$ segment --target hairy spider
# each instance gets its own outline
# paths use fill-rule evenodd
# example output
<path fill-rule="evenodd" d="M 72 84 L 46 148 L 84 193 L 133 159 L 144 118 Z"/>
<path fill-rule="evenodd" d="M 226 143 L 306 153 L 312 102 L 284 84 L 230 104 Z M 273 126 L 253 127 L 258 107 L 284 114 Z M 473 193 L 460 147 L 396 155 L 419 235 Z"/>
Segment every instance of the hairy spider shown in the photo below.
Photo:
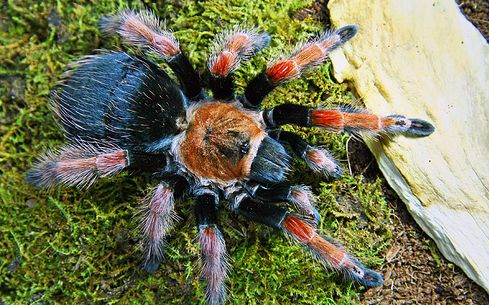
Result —
<path fill-rule="evenodd" d="M 341 176 L 341 167 L 326 150 L 309 145 L 296 134 L 278 129 L 281 125 L 318 126 L 335 131 L 377 134 L 402 134 L 410 136 L 427 136 L 435 130 L 429 122 L 396 115 L 381 117 L 361 109 L 339 107 L 331 109 L 313 108 L 287 103 L 265 110 L 259 106 L 267 94 L 280 84 L 299 77 L 303 71 L 318 66 L 326 60 L 328 53 L 342 45 L 356 34 L 357 26 L 349 25 L 334 31 L 327 31 L 302 45 L 288 58 L 276 60 L 250 82 L 241 96 L 235 96 L 232 74 L 243 61 L 269 44 L 269 35 L 252 30 L 235 29 L 224 34 L 216 44 L 216 50 L 207 62 L 208 81 L 212 96 L 206 96 L 200 78 L 172 35 L 151 12 L 126 10 L 102 20 L 101 27 L 105 32 L 122 36 L 124 44 L 161 55 L 178 78 L 180 86 L 166 73 L 150 60 L 124 52 L 109 52 L 88 56 L 75 63 L 65 75 L 60 87 L 53 92 L 52 108 L 67 136 L 68 144 L 57 151 L 44 154 L 26 176 L 31 185 L 47 188 L 57 185 L 89 187 L 98 176 L 109 176 L 125 170 L 151 174 L 161 181 L 144 201 L 139 213 L 141 239 L 145 250 L 143 269 L 153 273 L 160 264 L 165 237 L 176 217 L 174 210 L 175 202 L 187 195 L 195 198 L 195 210 L 203 265 L 202 275 L 207 284 L 206 292 L 208 304 L 224 303 L 226 274 L 228 266 L 225 243 L 216 223 L 219 204 L 225 198 L 232 210 L 252 220 L 277 228 L 309 250 L 323 264 L 368 287 L 382 285 L 382 276 L 365 267 L 333 242 L 317 233 L 319 215 L 314 206 L 314 197 L 308 187 L 291 185 L 286 181 L 292 158 L 283 145 L 287 144 L 296 156 L 303 159 L 313 171 L 332 177 Z M 293 212 L 275 203 L 288 203 Z"/>

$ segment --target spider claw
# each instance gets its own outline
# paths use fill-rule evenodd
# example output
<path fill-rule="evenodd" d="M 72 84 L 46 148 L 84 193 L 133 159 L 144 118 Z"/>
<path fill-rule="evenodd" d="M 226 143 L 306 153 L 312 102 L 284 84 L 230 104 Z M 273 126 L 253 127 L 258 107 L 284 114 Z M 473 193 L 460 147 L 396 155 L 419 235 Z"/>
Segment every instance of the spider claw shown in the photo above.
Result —
<path fill-rule="evenodd" d="M 355 259 L 349 257 L 343 265 L 342 267 L 345 269 L 345 275 L 355 281 L 364 286 L 369 288 L 378 286 L 382 285 L 384 281 L 382 276 L 378 273 L 372 270 L 367 268 L 361 263 Z"/>
<path fill-rule="evenodd" d="M 258 35 L 257 39 L 256 39 L 254 52 L 258 52 L 269 46 L 271 39 L 270 35 L 267 33 L 262 33 Z"/>
<path fill-rule="evenodd" d="M 423 137 L 431 135 L 434 131 L 435 130 L 434 126 L 430 123 L 426 121 L 419 119 L 408 119 L 412 122 L 409 128 L 404 134 L 404 135 L 414 137 Z"/>
<path fill-rule="evenodd" d="M 316 223 L 316 226 L 319 225 L 319 224 L 321 220 L 321 216 L 317 210 L 315 208 L 313 211 L 314 215 L 314 219 Z"/>
<path fill-rule="evenodd" d="M 330 176 L 335 179 L 339 179 L 342 176 L 343 172 L 343 171 L 340 165 L 338 164 L 336 164 L 335 169 L 331 172 L 329 172 L 329 176 Z"/>
<path fill-rule="evenodd" d="M 147 260 L 142 264 L 142 269 L 147 272 L 151 274 L 153 274 L 158 268 L 161 263 L 161 261 L 156 258 L 152 258 Z"/>
<path fill-rule="evenodd" d="M 318 226 L 321 220 L 321 217 L 318 211 L 314 208 L 313 207 L 312 214 L 303 217 L 303 220 L 312 227 L 316 229 L 317 229 Z"/>
<path fill-rule="evenodd" d="M 384 281 L 382 276 L 378 273 L 372 270 L 368 269 L 366 269 L 363 278 L 357 281 L 368 288 L 375 287 L 377 287 L 383 284 Z"/>
<path fill-rule="evenodd" d="M 348 25 L 341 28 L 334 32 L 334 34 L 339 35 L 341 38 L 341 43 L 339 44 L 343 44 L 355 36 L 358 31 L 358 26 L 354 25 Z"/>

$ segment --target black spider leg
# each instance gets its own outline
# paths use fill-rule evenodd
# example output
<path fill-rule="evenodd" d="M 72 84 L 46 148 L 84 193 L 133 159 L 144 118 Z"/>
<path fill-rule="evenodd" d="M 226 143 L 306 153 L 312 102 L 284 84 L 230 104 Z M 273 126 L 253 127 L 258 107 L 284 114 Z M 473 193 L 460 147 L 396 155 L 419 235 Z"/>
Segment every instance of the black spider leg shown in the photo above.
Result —
<path fill-rule="evenodd" d="M 248 198 L 244 198 L 240 203 L 237 209 L 238 213 L 253 221 L 265 224 L 278 229 L 285 233 L 295 241 L 302 245 L 314 255 L 325 267 L 339 271 L 349 279 L 354 280 L 367 287 L 375 287 L 380 285 L 384 282 L 382 276 L 376 272 L 365 267 L 358 261 L 350 256 L 339 246 L 329 239 L 322 236 L 316 231 L 316 229 L 300 216 L 290 213 L 285 209 L 281 207 Z"/>
<path fill-rule="evenodd" d="M 265 33 L 259 33 L 253 29 L 247 30 L 236 28 L 235 29 L 218 37 L 214 46 L 215 50 L 208 60 L 208 64 L 209 86 L 215 99 L 228 101 L 234 99 L 235 95 L 234 91 L 235 87 L 233 79 L 233 72 L 238 68 L 241 63 L 257 52 L 268 46 L 270 39 L 269 35 Z"/>
<path fill-rule="evenodd" d="M 130 10 L 126 10 L 120 12 L 114 16 L 103 18 L 100 23 L 103 30 L 108 33 L 117 33 L 123 38 L 123 42 L 127 45 L 136 47 L 145 51 L 156 53 L 164 58 L 179 80 L 185 95 L 190 101 L 198 101 L 204 98 L 200 77 L 186 56 L 180 48 L 178 41 L 171 32 L 167 30 L 158 17 L 150 11 L 142 11 L 138 12 Z"/>
<path fill-rule="evenodd" d="M 243 95 L 239 97 L 240 102 L 247 108 L 255 109 L 259 108 L 261 103 L 266 96 L 278 85 L 271 82 L 265 72 L 262 72 L 252 79 L 248 84 Z"/>
<path fill-rule="evenodd" d="M 127 168 L 129 171 L 138 172 L 152 173 L 159 172 L 163 172 L 166 170 L 167 162 L 167 158 L 165 154 L 150 153 L 137 151 L 127 150 L 128 164 Z"/>
<path fill-rule="evenodd" d="M 183 198 L 188 190 L 189 186 L 186 180 L 182 176 L 174 175 L 164 178 L 145 198 L 143 204 L 138 210 L 135 216 L 139 224 L 138 229 L 140 236 L 140 241 L 143 249 L 144 255 L 142 266 L 144 270 L 150 273 L 154 273 L 162 261 L 163 255 L 163 250 L 167 233 L 172 228 L 173 224 L 178 218 L 174 210 L 175 202 Z"/>
<path fill-rule="evenodd" d="M 288 183 L 280 183 L 270 187 L 266 187 L 262 185 L 259 185 L 255 187 L 247 187 L 250 196 L 257 200 L 265 202 L 286 202 L 291 205 L 305 218 L 314 222 L 317 227 L 320 221 L 320 215 L 316 209 L 315 206 L 316 199 L 309 187 L 301 185 L 291 185 Z"/>
<path fill-rule="evenodd" d="M 211 89 L 214 99 L 218 100 L 222 100 L 229 101 L 235 98 L 235 86 L 233 76 L 233 74 L 229 74 L 225 76 L 221 76 L 215 75 L 209 72 L 209 88 Z"/>
<path fill-rule="evenodd" d="M 212 191 L 206 190 L 199 193 L 196 198 L 195 212 L 199 237 L 199 241 L 201 248 L 202 270 L 202 277 L 206 283 L 206 297 L 208 304 L 223 304 L 226 296 L 226 289 L 225 282 L 227 278 L 227 271 L 229 267 L 224 240 L 217 226 L 218 194 Z"/>
<path fill-rule="evenodd" d="M 270 128 L 276 128 L 280 126 L 288 124 L 292 124 L 300 126 L 309 127 L 313 126 L 311 122 L 311 117 L 310 112 L 312 108 L 304 106 L 293 104 L 283 104 L 275 107 L 271 109 L 264 110 L 262 113 L 263 118 L 267 127 Z"/>
<path fill-rule="evenodd" d="M 176 75 L 182 87 L 184 93 L 187 98 L 191 101 L 198 101 L 202 100 L 205 96 L 204 91 L 203 91 L 199 74 L 197 73 L 187 57 L 181 50 L 177 55 L 167 60 L 168 65 Z"/>
<path fill-rule="evenodd" d="M 316 147 L 309 144 L 298 135 L 292 132 L 277 129 L 268 132 L 269 136 L 283 144 L 288 144 L 297 157 L 304 159 L 308 166 L 314 171 L 320 173 L 325 176 L 334 178 L 338 178 L 342 175 L 342 170 L 339 164 L 331 155 L 328 151 L 322 148 Z"/>
<path fill-rule="evenodd" d="M 273 89 L 279 85 L 296 78 L 300 77 L 304 71 L 315 67 L 323 63 L 327 58 L 330 52 L 342 45 L 354 36 L 358 28 L 354 25 L 349 25 L 334 31 L 326 31 L 314 39 L 312 39 L 300 45 L 297 49 L 289 58 L 281 59 L 270 65 L 261 73 L 251 80 L 246 89 L 244 94 L 239 99 L 245 107 L 254 109 L 259 108 L 262 101 Z"/>
<path fill-rule="evenodd" d="M 210 56 L 207 70 L 208 80 L 208 85 L 212 92 L 213 99 L 220 100 L 229 101 L 235 98 L 235 88 L 234 79 L 232 71 L 226 71 L 221 73 L 213 70 L 213 66 L 224 65 L 230 65 L 230 63 L 221 63 L 225 60 L 219 58 L 223 57 L 224 50 L 218 54 L 214 54 Z M 212 63 L 213 59 L 215 61 L 220 61 L 217 63 Z"/>

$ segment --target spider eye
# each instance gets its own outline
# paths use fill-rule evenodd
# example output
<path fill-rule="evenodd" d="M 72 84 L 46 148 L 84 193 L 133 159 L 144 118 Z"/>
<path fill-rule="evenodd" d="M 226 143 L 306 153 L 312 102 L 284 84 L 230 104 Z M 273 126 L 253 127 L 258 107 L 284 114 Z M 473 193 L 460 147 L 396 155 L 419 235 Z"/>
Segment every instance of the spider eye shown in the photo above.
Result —
<path fill-rule="evenodd" d="M 243 157 L 247 154 L 250 148 L 250 142 L 249 138 L 245 135 L 237 132 L 227 132 L 226 136 L 221 137 L 217 137 L 211 144 L 215 146 L 221 155 L 226 158 L 234 164 L 238 164 Z"/>
<path fill-rule="evenodd" d="M 250 143 L 247 141 L 242 141 L 239 145 L 239 147 L 240 151 L 243 156 L 248 152 L 250 147 Z"/>

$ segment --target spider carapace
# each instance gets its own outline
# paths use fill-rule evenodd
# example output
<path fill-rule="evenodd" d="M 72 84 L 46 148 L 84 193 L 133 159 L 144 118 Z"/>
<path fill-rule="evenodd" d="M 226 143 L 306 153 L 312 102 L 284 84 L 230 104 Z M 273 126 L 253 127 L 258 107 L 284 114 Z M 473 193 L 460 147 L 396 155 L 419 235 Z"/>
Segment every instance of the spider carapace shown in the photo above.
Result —
<path fill-rule="evenodd" d="M 138 12 L 127 10 L 101 20 L 101 27 L 108 34 L 120 34 L 125 44 L 162 57 L 178 78 L 179 84 L 149 59 L 123 52 L 109 52 L 85 57 L 71 66 L 60 85 L 53 93 L 52 108 L 67 136 L 67 145 L 40 158 L 27 175 L 28 181 L 35 186 L 49 188 L 56 185 L 89 187 L 98 176 L 109 176 L 124 170 L 139 173 L 148 173 L 160 181 L 146 198 L 138 214 L 141 241 L 145 250 L 143 268 L 153 273 L 160 264 L 165 237 L 175 219 L 174 203 L 187 195 L 195 198 L 195 209 L 201 252 L 203 278 L 207 283 L 207 300 L 210 305 L 224 303 L 228 262 L 223 238 L 216 224 L 219 202 L 226 200 L 233 211 L 255 221 L 277 228 L 305 247 L 323 264 L 368 287 L 382 285 L 382 276 L 367 268 L 316 231 L 319 215 L 314 206 L 314 196 L 307 186 L 288 184 L 287 177 L 292 154 L 304 160 L 312 170 L 326 176 L 337 177 L 341 175 L 341 167 L 326 150 L 308 144 L 296 134 L 279 129 L 280 125 L 318 126 L 334 131 L 377 134 L 402 134 L 410 136 L 427 136 L 435 130 L 429 122 L 397 115 L 381 117 L 361 109 L 342 107 L 329 109 L 313 108 L 287 103 L 265 110 L 260 105 L 265 96 L 278 85 L 301 76 L 302 72 L 325 62 L 328 53 L 342 45 L 356 34 L 357 26 L 349 25 L 334 31 L 328 31 L 301 45 L 290 57 L 272 61 L 264 71 L 252 79 L 241 96 L 235 96 L 232 73 L 243 61 L 269 44 L 270 38 L 266 33 L 235 28 L 220 37 L 207 64 L 209 95 L 203 90 L 201 80 L 171 32 L 166 31 L 156 16 L 147 11 Z M 275 203 L 289 203 L 289 209 Z"/>

